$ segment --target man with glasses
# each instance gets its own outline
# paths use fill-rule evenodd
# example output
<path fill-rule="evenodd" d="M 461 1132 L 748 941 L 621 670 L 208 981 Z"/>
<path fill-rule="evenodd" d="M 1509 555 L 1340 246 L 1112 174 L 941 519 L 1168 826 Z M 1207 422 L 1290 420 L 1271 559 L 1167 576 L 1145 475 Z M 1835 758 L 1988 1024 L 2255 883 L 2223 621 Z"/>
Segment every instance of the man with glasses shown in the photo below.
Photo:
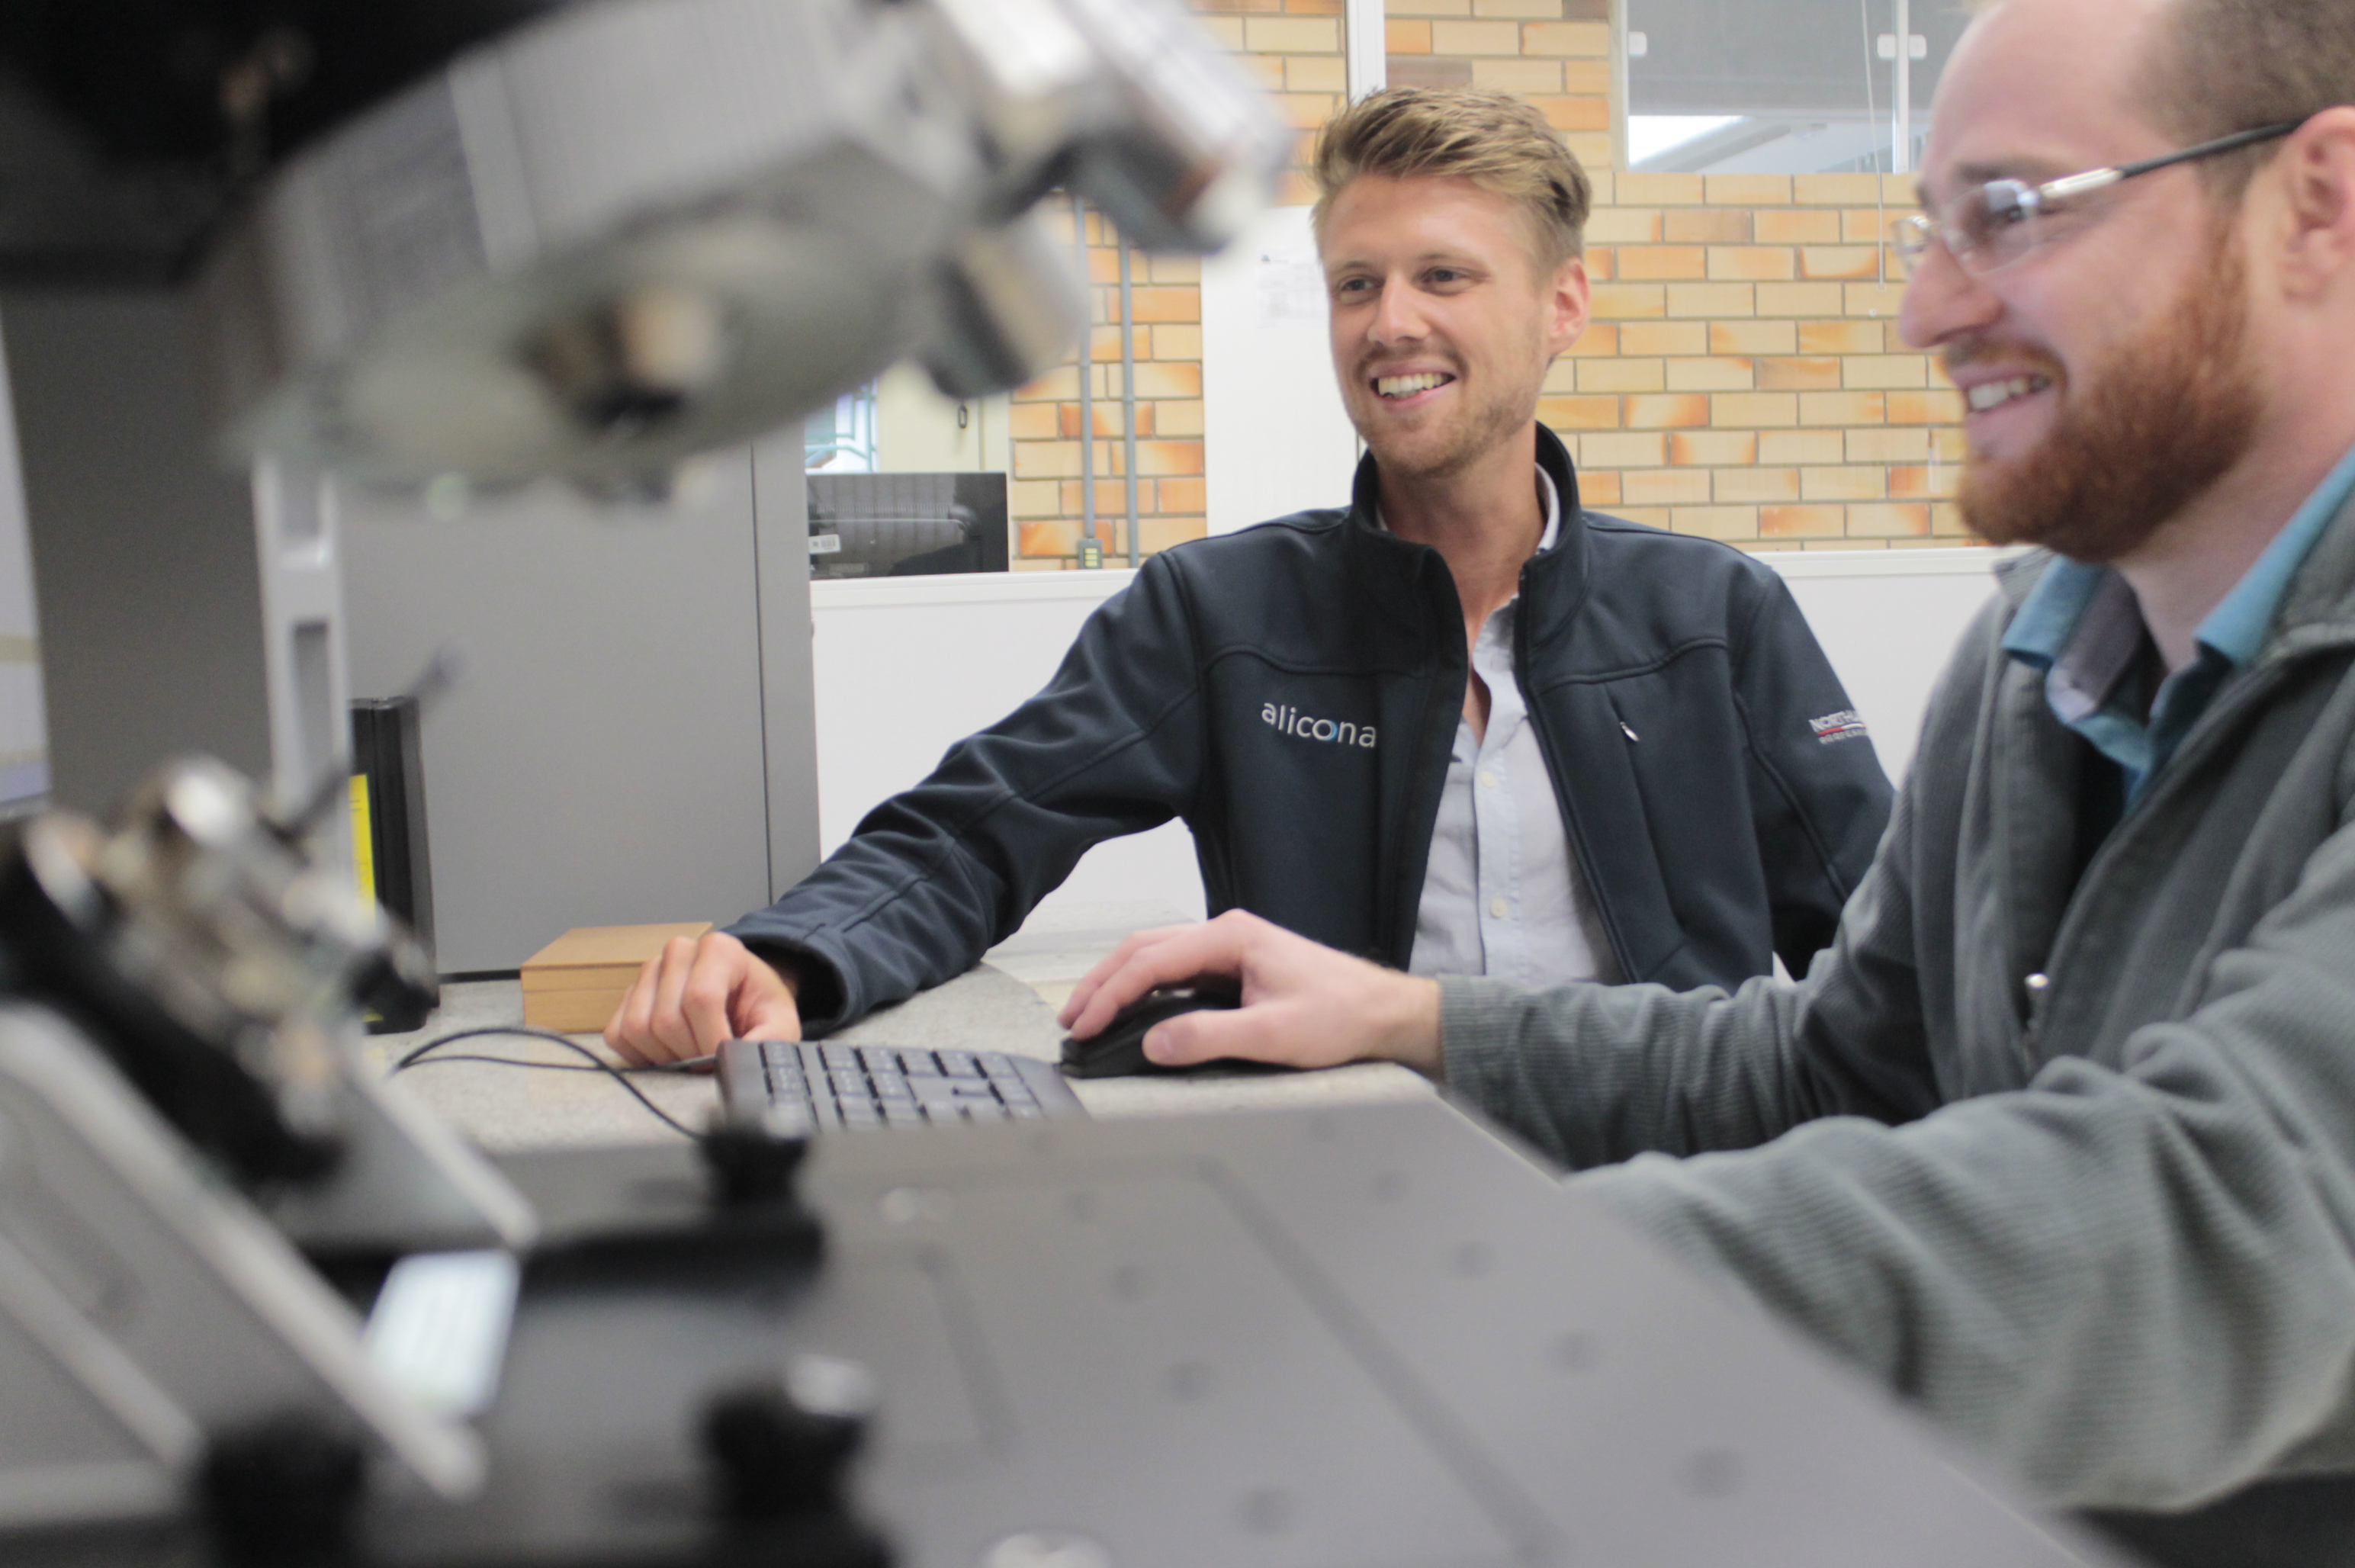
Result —
<path fill-rule="evenodd" d="M 1387 973 L 1240 917 L 1135 938 L 1075 993 L 1065 1020 L 1084 1034 L 1148 987 L 1209 972 L 1241 976 L 1246 1007 L 1161 1025 L 1146 1050 L 1164 1062 L 1245 1055 L 1310 1066 L 1375 1055 L 1416 1064 L 1582 1173 L 1572 1184 L 1740 1285 L 1979 1445 L 2053 1503 L 2113 1510 L 2117 1528 L 2172 1561 L 2355 1561 L 2355 6 L 2347 0 L 1998 0 L 1979 6 L 1939 90 L 1917 219 L 1898 238 L 1911 267 L 1902 331 L 1940 356 L 1968 406 L 1965 515 L 1989 539 L 2044 547 L 1999 569 L 2001 588 L 1948 667 L 1877 862 L 1804 982 L 1753 980 L 1732 996 L 1583 984 L 1541 992 Z"/>

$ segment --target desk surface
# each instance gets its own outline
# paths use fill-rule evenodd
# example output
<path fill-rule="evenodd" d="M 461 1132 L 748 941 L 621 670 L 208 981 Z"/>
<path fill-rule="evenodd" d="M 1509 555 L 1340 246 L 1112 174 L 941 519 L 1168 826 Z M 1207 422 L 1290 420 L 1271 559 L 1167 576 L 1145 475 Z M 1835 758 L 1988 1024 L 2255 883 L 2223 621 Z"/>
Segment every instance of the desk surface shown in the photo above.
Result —
<path fill-rule="evenodd" d="M 538 1071 L 454 1059 L 401 1073 L 404 1085 L 484 1147 L 499 1151 L 581 1144 L 662 1141 L 677 1136 L 602 1073 Z M 1051 1061 L 1059 1058 L 1061 1035 L 1051 1007 L 1029 986 L 985 963 L 952 982 L 874 1015 L 833 1038 L 848 1042 L 999 1051 Z M 1431 1083 L 1407 1069 L 1387 1064 L 1364 1064 L 1312 1073 L 1093 1080 L 1072 1085 L 1093 1117 L 1109 1118 L 1420 1097 L 1433 1093 Z M 442 1007 L 421 1031 L 368 1038 L 368 1055 L 384 1067 L 418 1044 L 460 1029 L 514 1025 L 521 1020 L 520 984 L 510 980 L 445 985 Z M 632 1079 L 650 1099 L 687 1125 L 700 1125 L 717 1099 L 710 1077 L 646 1072 Z M 490 1056 L 554 1063 L 579 1061 L 551 1043 L 528 1037 L 485 1036 L 443 1048 L 437 1057 Z M 597 1036 L 572 1037 L 603 1054 Z"/>

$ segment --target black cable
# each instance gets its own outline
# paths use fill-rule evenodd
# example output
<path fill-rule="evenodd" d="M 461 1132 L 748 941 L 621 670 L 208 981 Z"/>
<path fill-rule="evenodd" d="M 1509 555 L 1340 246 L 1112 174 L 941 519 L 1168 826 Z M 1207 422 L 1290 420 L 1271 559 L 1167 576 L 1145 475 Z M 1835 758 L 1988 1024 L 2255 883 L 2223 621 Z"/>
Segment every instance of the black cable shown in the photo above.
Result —
<path fill-rule="evenodd" d="M 691 1140 L 700 1141 L 705 1135 L 685 1125 L 655 1103 L 630 1079 L 629 1071 L 616 1067 L 565 1035 L 524 1026 L 485 1026 L 453 1031 L 416 1046 L 399 1058 L 387 1072 L 389 1076 L 419 1065 L 430 1065 L 429 1056 L 443 1046 L 466 1039 L 487 1037 L 517 1037 L 542 1040 L 563 1047 L 586 1060 L 587 1066 L 487 1056 L 433 1057 L 432 1061 L 467 1061 L 546 1070 L 602 1072 L 613 1078 L 658 1120 Z M 677 1072 L 684 1063 L 637 1071 Z"/>

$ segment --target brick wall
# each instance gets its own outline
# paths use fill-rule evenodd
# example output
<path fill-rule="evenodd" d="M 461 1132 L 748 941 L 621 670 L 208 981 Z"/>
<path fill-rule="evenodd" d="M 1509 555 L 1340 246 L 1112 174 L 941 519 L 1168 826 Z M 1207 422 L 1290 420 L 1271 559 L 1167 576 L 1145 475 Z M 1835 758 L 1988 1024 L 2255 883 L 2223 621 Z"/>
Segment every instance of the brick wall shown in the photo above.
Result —
<path fill-rule="evenodd" d="M 1538 104 L 1596 178 L 1589 260 L 1597 306 L 1588 338 L 1553 368 L 1540 411 L 1580 461 L 1587 502 L 1641 520 L 1759 549 L 1968 543 L 1951 500 L 1961 453 L 1958 400 L 1926 357 L 1907 352 L 1896 337 L 1897 280 L 1882 278 L 1885 221 L 1913 203 L 1910 181 L 1869 176 L 1727 176 L 1614 174 L 1611 0 L 1389 0 L 1386 44 L 1390 80 L 1401 85 L 1473 85 L 1513 91 Z M 1141 549 L 1148 552 L 1205 533 L 1198 263 L 1134 258 Z M 1340 0 L 1194 0 L 1209 27 L 1260 76 L 1302 138 L 1285 200 L 1311 199 L 1302 169 L 1316 130 L 1342 104 L 1346 89 Z M 1071 565 L 1081 519 L 1079 368 L 1075 362 L 1014 395 L 1012 496 L 1018 570 Z M 1091 214 L 1092 430 L 1099 528 L 1108 559 L 1126 559 L 1116 251 Z"/>

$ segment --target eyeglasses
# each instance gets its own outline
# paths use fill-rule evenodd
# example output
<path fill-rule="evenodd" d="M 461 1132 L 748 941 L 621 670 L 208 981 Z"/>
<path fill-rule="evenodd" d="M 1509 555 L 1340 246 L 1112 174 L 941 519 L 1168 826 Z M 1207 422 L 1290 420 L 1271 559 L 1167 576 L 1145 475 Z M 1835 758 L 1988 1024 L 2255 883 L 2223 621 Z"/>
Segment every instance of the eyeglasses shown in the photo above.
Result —
<path fill-rule="evenodd" d="M 2101 168 L 2040 184 L 2000 178 L 1963 193 L 1943 217 L 1925 212 L 1902 219 L 1892 225 L 1892 241 L 1907 276 L 1912 276 L 1934 245 L 1943 246 L 1960 265 L 1974 274 L 1988 273 L 2019 260 L 2051 237 L 2054 219 L 2071 211 L 2074 203 L 2097 191 L 2159 169 L 2211 157 L 2291 134 L 2306 122 L 2293 120 L 2244 131 L 2182 150 L 2123 165 Z"/>

